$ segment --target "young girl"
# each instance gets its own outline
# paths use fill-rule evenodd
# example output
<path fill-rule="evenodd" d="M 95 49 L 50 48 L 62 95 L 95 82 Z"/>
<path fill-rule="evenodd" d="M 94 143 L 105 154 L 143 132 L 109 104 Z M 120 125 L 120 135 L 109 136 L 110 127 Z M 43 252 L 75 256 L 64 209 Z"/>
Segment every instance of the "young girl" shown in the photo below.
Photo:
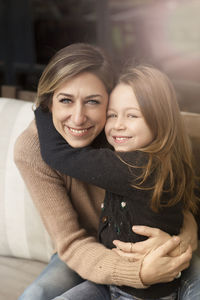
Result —
<path fill-rule="evenodd" d="M 183 223 L 183 210 L 190 210 L 195 214 L 197 199 L 194 194 L 195 183 L 191 159 L 191 151 L 187 135 L 183 125 L 173 86 L 167 77 L 162 73 L 154 68 L 145 66 L 139 66 L 134 68 L 130 67 L 119 77 L 118 83 L 112 92 L 110 98 L 105 129 L 106 136 L 109 143 L 114 149 L 94 149 L 93 147 L 75 148 L 70 147 L 54 127 L 50 113 L 45 113 L 39 107 L 35 112 L 41 146 L 41 150 L 44 160 L 52 167 L 61 172 L 105 189 L 106 193 L 99 225 L 99 239 L 107 248 L 113 248 L 113 240 L 137 242 L 146 239 L 132 231 L 132 225 L 144 225 L 158 228 L 172 235 L 178 235 Z M 162 297 L 170 297 L 165 299 L 176 299 L 178 286 L 180 278 L 175 278 L 172 282 L 153 285 L 146 289 L 136 289 L 125 286 L 117 287 L 117 291 L 125 297 L 131 295 L 132 299 L 162 299 Z M 59 98 L 60 107 L 65 105 L 70 106 L 73 101 L 69 95 Z M 114 295 L 116 289 L 112 286 L 110 291 Z"/>

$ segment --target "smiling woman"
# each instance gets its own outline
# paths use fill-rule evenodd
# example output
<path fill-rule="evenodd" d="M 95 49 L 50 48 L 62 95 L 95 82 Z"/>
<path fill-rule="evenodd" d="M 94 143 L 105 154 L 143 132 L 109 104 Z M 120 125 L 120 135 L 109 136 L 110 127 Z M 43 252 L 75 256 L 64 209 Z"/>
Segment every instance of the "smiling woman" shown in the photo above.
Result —
<path fill-rule="evenodd" d="M 100 79 L 92 73 L 86 72 L 76 76 L 62 84 L 53 94 L 53 100 L 50 109 L 52 113 L 54 124 L 57 130 L 72 147 L 83 147 L 91 143 L 95 137 L 99 135 L 105 125 L 106 119 L 106 112 L 108 101 L 108 94 L 105 87 Z"/>

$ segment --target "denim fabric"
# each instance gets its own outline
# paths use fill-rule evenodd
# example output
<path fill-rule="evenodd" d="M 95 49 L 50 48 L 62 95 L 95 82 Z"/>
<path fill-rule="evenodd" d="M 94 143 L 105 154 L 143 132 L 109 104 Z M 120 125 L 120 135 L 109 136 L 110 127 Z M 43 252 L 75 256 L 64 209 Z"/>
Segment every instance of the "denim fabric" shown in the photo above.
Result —
<path fill-rule="evenodd" d="M 111 300 L 143 300 L 143 298 L 141 298 L 135 297 L 122 291 L 118 288 L 114 286 L 110 286 L 110 288 Z M 176 300 L 177 298 L 177 293 L 174 293 L 170 295 L 165 297 L 156 298 L 150 299 L 150 298 L 147 300 Z"/>
<path fill-rule="evenodd" d="M 63 293 L 83 281 L 75 272 L 68 268 L 66 264 L 60 260 L 57 254 L 54 254 L 51 259 L 47 267 L 43 271 L 30 286 L 29 285 L 21 296 L 20 296 L 18 300 L 50 300 L 55 297 Z"/>
<path fill-rule="evenodd" d="M 104 285 L 96 284 L 89 281 L 85 281 L 62 295 L 55 298 L 53 300 L 99 300 L 110 300 L 110 294 L 108 286 Z"/>
<path fill-rule="evenodd" d="M 48 265 L 35 281 L 25 290 L 23 294 L 18 300 L 65 300 L 110 300 L 110 294 L 109 289 L 105 286 L 86 281 L 79 285 L 76 285 L 83 281 L 78 275 L 66 266 L 66 264 L 59 259 L 56 253 L 52 258 Z M 178 300 L 196 300 L 200 299 L 200 258 L 194 255 L 190 267 L 182 273 L 181 280 L 181 284 L 178 295 Z M 125 293 L 127 298 L 116 298 L 116 296 L 120 294 L 114 294 L 112 300 L 138 299 L 131 296 Z M 174 298 L 168 298 L 164 297 L 159 299 L 166 300 L 176 299 Z M 121 291 L 122 297 L 123 295 Z M 60 295 L 60 297 L 56 297 Z"/>
<path fill-rule="evenodd" d="M 194 255 L 193 256 L 192 261 L 190 267 L 182 273 L 181 280 L 181 285 L 180 287 L 178 299 L 181 300 L 196 300 L 200 299 L 200 259 L 198 256 Z"/>

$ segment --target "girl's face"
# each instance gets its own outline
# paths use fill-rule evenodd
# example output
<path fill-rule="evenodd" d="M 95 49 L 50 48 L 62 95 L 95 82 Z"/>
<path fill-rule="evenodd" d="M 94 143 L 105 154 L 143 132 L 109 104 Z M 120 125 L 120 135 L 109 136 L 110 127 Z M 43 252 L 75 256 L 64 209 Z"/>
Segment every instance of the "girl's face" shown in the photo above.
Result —
<path fill-rule="evenodd" d="M 132 151 L 139 149 L 146 146 L 155 138 L 147 125 L 143 116 L 140 109 L 139 105 L 132 88 L 126 84 L 120 83 L 115 87 L 110 96 L 107 114 L 107 120 L 105 128 L 105 131 L 108 142 L 114 147 L 115 151 L 123 152 Z"/>
<path fill-rule="evenodd" d="M 70 145 L 75 148 L 78 147 L 83 147 L 89 145 L 98 135 L 103 130 L 106 120 L 106 112 L 108 101 L 108 95 L 105 87 L 98 77 L 91 73 L 88 72 L 82 73 L 68 80 L 57 89 L 54 93 L 51 109 L 54 125 L 57 130 Z"/>

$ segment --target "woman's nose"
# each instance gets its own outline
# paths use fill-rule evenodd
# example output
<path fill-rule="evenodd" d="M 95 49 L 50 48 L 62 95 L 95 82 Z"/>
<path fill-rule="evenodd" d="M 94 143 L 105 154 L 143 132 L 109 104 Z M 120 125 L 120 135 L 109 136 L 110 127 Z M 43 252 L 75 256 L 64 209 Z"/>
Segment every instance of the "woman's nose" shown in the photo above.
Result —
<path fill-rule="evenodd" d="M 77 104 L 74 108 L 72 114 L 72 118 L 74 125 L 79 126 L 83 124 L 86 120 L 85 110 L 82 105 Z"/>

